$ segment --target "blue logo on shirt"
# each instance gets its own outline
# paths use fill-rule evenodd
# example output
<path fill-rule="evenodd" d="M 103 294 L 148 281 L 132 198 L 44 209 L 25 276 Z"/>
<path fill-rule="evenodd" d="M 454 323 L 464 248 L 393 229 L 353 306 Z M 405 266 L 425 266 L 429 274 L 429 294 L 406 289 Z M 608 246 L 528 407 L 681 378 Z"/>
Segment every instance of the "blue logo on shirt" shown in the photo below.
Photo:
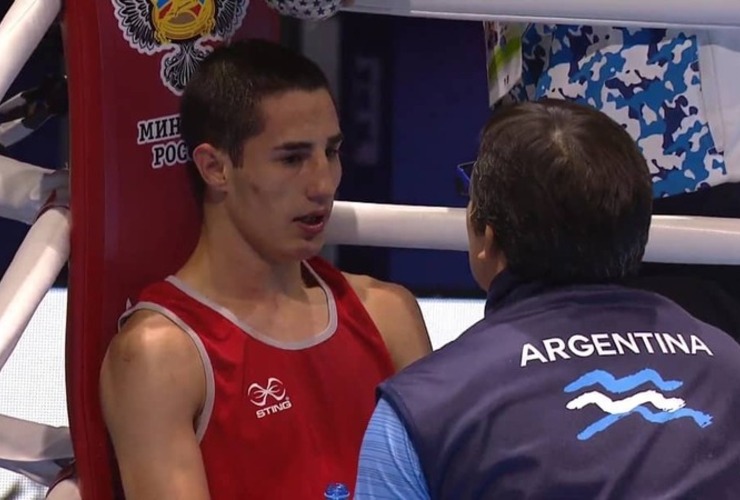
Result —
<path fill-rule="evenodd" d="M 587 427 L 578 434 L 578 440 L 587 440 L 606 429 L 628 415 L 635 413 L 650 423 L 663 424 L 679 418 L 691 418 L 701 429 L 712 424 L 712 415 L 686 407 L 686 401 L 680 398 L 668 398 L 658 391 L 650 389 L 635 393 L 623 399 L 613 400 L 608 396 L 597 390 L 586 392 L 581 394 L 567 403 L 566 408 L 578 411 L 592 403 L 608 414 Z M 659 373 L 651 369 L 645 369 L 619 379 L 607 371 L 597 370 L 586 373 L 565 387 L 563 392 L 570 393 L 596 385 L 600 385 L 610 394 L 623 394 L 645 384 L 650 384 L 665 392 L 674 391 L 682 386 L 684 382 L 677 380 L 664 380 Z M 647 407 L 646 402 L 661 411 L 655 412 Z"/>
<path fill-rule="evenodd" d="M 326 500 L 345 500 L 349 499 L 350 495 L 349 489 L 345 485 L 341 483 L 332 483 L 326 488 L 324 496 Z"/>

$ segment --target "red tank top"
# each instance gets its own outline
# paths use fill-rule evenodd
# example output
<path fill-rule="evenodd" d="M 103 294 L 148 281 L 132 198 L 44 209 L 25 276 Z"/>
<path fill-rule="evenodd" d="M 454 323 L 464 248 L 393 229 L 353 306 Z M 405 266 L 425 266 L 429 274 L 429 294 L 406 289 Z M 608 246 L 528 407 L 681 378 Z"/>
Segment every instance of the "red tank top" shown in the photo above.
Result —
<path fill-rule="evenodd" d="M 154 310 L 164 314 L 190 335 L 199 350 L 206 371 L 207 399 L 196 428 L 212 500 L 255 499 L 323 500 L 326 488 L 333 483 L 341 483 L 351 490 L 355 483 L 359 451 L 366 426 L 374 408 L 376 386 L 394 372 L 390 356 L 377 328 L 342 273 L 318 257 L 306 263 L 326 294 L 329 312 L 329 325 L 319 335 L 303 343 L 282 344 L 265 337 L 241 322 L 229 311 L 211 302 L 173 277 L 150 286 L 143 291 L 136 306 L 127 315 L 138 309 Z"/>

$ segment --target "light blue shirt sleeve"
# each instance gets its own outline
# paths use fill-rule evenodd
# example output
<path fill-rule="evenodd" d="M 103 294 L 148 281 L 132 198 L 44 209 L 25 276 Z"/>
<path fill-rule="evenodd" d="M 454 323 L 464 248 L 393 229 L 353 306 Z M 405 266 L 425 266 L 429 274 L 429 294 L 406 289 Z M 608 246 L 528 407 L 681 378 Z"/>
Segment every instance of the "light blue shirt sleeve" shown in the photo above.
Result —
<path fill-rule="evenodd" d="M 430 500 L 427 484 L 421 469 L 418 456 L 402 423 L 394 410 L 387 401 L 381 398 L 373 414 L 365 434 L 360 453 L 358 475 L 354 500 Z"/>

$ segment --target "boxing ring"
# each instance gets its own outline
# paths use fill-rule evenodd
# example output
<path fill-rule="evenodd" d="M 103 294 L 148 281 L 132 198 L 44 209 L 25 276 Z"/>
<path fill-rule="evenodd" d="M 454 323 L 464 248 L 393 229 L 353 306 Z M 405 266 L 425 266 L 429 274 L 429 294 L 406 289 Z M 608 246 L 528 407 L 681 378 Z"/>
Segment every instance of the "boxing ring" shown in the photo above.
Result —
<path fill-rule="evenodd" d="M 51 24 L 61 17 L 67 62 L 70 132 L 70 168 L 53 171 L 0 156 L 0 216 L 25 222 L 31 229 L 0 283 L 0 371 L 11 355 L 40 302 L 65 264 L 70 266 L 67 329 L 67 384 L 70 430 L 58 429 L 0 416 L 0 436 L 15 434 L 13 443 L 0 440 L 0 467 L 15 469 L 47 487 L 53 484 L 61 466 L 43 462 L 74 455 L 82 497 L 89 499 L 112 499 L 115 466 L 100 412 L 97 387 L 100 364 L 121 312 L 142 286 L 175 271 L 187 256 L 196 236 L 198 211 L 189 189 L 177 122 L 177 100 L 193 64 L 214 45 L 242 35 L 278 39 L 280 17 L 261 1 L 201 0 L 202 6 L 217 5 L 206 22 L 196 17 L 186 33 L 163 21 L 132 19 L 131 5 L 149 6 L 148 0 L 16 0 L 0 24 L 0 47 L 6 48 L 0 66 L 0 116 L 23 105 L 30 96 L 21 94 L 2 101 L 15 78 Z M 492 20 L 725 29 L 740 29 L 740 12 L 723 0 L 676 1 L 669 10 L 652 1 L 595 2 L 563 0 L 555 4 L 533 0 L 357 0 L 346 11 L 392 15 L 469 20 Z M 328 243 L 465 252 L 467 245 L 465 209 L 430 206 L 408 206 L 337 201 L 328 230 Z M 740 265 L 740 220 L 702 217 L 654 216 L 645 258 L 649 262 Z M 29 121 L 19 117 L 0 126 L 0 144 L 8 145 L 26 138 L 34 130 Z"/>

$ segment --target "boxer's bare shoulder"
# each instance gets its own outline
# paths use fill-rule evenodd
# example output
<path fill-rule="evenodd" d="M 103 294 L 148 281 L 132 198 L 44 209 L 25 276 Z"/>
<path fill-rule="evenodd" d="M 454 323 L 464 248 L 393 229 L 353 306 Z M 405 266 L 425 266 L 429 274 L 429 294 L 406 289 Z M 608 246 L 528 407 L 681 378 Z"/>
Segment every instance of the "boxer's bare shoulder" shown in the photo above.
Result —
<path fill-rule="evenodd" d="M 200 451 L 193 424 L 205 398 L 205 377 L 197 349 L 186 333 L 162 315 L 151 311 L 139 311 L 134 313 L 110 344 L 101 372 L 101 399 L 104 417 L 113 441 L 127 497 L 206 499 L 208 494 Z"/>
<path fill-rule="evenodd" d="M 389 350 L 395 367 L 399 370 L 431 352 L 431 346 L 426 326 L 417 301 L 413 294 L 403 286 L 375 279 L 368 276 L 343 273 L 346 278 L 360 299 L 375 323 L 384 339 Z"/>

